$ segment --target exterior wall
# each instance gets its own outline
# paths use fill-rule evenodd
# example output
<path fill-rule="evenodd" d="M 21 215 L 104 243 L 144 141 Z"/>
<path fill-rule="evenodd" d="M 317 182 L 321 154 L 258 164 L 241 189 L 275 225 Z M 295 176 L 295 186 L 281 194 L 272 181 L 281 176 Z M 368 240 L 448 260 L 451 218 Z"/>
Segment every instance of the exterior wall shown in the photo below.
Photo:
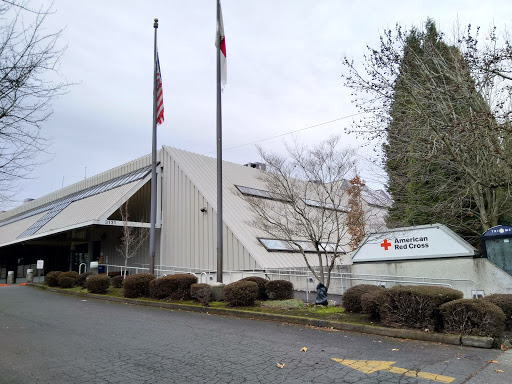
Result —
<path fill-rule="evenodd" d="M 397 262 L 387 262 L 361 263 L 353 264 L 350 268 L 350 272 L 356 275 L 370 274 L 373 275 L 390 275 L 394 276 L 425 277 L 427 282 L 429 278 L 446 279 L 444 282 L 450 283 L 454 289 L 458 289 L 463 292 L 465 298 L 472 298 L 472 290 L 483 290 L 486 296 L 493 293 L 512 293 L 512 277 L 484 258 L 476 258 L 462 257 L 460 258 L 437 259 Z M 474 284 L 470 282 L 458 282 L 454 280 L 472 280 Z M 365 283 L 365 281 L 360 281 L 354 280 L 353 282 L 357 284 Z M 367 282 L 369 284 L 375 284 L 378 282 Z"/>
<path fill-rule="evenodd" d="M 162 191 L 162 220 L 161 255 L 160 264 L 166 266 L 174 266 L 202 271 L 216 270 L 216 213 L 211 205 L 170 156 L 166 150 L 161 152 L 161 164 L 163 168 Z M 238 240 L 230 229 L 224 224 L 223 233 L 224 238 L 223 259 L 223 270 L 251 270 L 258 267 L 247 250 Z M 206 212 L 201 212 L 202 208 L 206 208 Z"/>

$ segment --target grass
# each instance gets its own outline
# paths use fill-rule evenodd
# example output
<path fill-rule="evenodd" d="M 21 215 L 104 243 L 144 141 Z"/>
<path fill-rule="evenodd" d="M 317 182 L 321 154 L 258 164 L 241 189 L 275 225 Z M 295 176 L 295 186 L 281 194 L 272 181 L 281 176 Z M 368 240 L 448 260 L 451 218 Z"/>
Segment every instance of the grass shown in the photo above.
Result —
<path fill-rule="evenodd" d="M 293 300 L 273 301 L 256 301 L 256 306 L 246 307 L 237 307 L 231 309 L 242 311 L 273 314 L 279 314 L 298 317 L 336 321 L 361 324 L 373 324 L 366 315 L 345 312 L 343 308 L 335 306 L 323 306 L 305 303 L 299 299 L 291 299 Z M 159 300 L 148 298 L 139 298 L 145 301 L 169 303 L 187 306 L 202 306 L 198 302 L 191 300 L 184 301 L 176 300 Z M 104 296 L 117 297 L 124 297 L 122 288 L 109 288 L 108 293 Z M 211 302 L 209 308 L 219 308 L 230 309 L 227 302 Z M 65 289 L 53 287 L 67 291 L 87 293 L 87 289 L 80 287 L 69 288 Z"/>

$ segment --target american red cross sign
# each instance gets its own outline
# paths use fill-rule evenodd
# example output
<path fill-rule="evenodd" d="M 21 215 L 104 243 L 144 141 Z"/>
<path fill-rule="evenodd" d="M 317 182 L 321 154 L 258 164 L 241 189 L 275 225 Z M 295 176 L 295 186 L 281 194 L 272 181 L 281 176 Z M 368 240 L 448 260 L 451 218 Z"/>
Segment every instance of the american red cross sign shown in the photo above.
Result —
<path fill-rule="evenodd" d="M 380 244 L 381 248 L 382 246 L 387 252 L 388 248 L 388 246 L 389 248 L 392 244 L 387 241 L 387 239 L 385 239 L 383 243 Z"/>

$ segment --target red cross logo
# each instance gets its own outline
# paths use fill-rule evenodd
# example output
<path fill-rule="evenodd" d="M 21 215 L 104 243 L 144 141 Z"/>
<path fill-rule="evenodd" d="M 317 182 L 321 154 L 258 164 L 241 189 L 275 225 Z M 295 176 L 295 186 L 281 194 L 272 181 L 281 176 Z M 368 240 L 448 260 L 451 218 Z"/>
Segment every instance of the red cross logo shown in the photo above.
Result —
<path fill-rule="evenodd" d="M 387 252 L 388 249 L 392 244 L 387 241 L 387 239 L 385 239 L 383 243 L 380 244 L 380 246 L 384 248 Z"/>

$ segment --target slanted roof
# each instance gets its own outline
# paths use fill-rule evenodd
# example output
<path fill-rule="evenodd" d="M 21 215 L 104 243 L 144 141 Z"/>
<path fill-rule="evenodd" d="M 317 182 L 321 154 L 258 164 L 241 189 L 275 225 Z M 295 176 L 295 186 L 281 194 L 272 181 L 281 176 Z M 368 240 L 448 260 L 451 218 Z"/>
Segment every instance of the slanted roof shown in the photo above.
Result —
<path fill-rule="evenodd" d="M 100 224 L 106 220 L 108 215 L 116 209 L 138 190 L 151 178 L 150 167 L 146 165 L 140 169 L 131 170 L 132 162 L 106 172 L 110 178 L 104 173 L 93 177 L 65 189 L 71 193 L 65 194 L 61 190 L 26 204 L 11 211 L 6 212 L 0 216 L 0 247 L 73 229 L 94 224 Z M 80 185 L 85 189 L 79 189 Z"/>
<path fill-rule="evenodd" d="M 226 225 L 249 252 L 259 266 L 264 269 L 292 268 L 297 267 L 307 267 L 300 253 L 280 252 L 268 252 L 259 241 L 257 237 L 269 237 L 264 232 L 251 226 L 249 222 L 254 219 L 254 215 L 249 206 L 240 196 L 235 186 L 238 185 L 263 190 L 267 189 L 266 185 L 259 177 L 263 171 L 258 169 L 223 161 L 223 220 Z M 169 147 L 164 148 L 201 192 L 210 205 L 216 209 L 217 203 L 217 159 Z M 312 254 L 308 256 L 308 261 L 313 265 L 318 265 L 317 255 Z"/>

